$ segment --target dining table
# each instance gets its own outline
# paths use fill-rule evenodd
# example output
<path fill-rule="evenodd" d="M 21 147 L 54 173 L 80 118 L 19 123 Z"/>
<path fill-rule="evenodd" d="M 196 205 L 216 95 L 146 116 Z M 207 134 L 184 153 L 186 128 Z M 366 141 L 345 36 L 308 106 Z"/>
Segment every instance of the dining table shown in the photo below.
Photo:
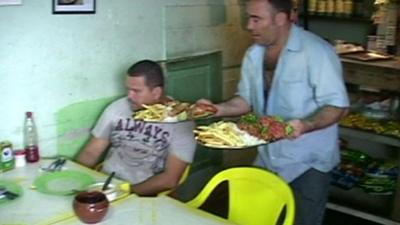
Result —
<path fill-rule="evenodd" d="M 66 160 L 60 171 L 45 171 L 55 159 L 43 159 L 34 163 L 28 163 L 23 167 L 18 167 L 11 170 L 0 173 L 0 186 L 7 185 L 15 192 L 19 195 L 17 198 L 10 200 L 4 198 L 0 199 L 0 225 L 42 225 L 55 224 L 67 218 L 74 216 L 72 205 L 74 197 L 74 190 L 68 191 L 68 185 L 72 188 L 80 183 L 74 184 L 80 180 L 73 180 L 75 179 L 65 180 L 62 175 L 68 176 L 70 174 L 90 178 L 89 182 L 93 184 L 103 182 L 107 179 L 108 175 L 81 165 L 70 160 Z M 121 198 L 128 196 L 128 192 L 119 191 L 118 195 L 114 201 L 118 201 Z M 118 179 L 113 179 L 112 183 L 116 185 L 122 185 L 128 182 Z M 45 185 L 52 185 L 56 188 L 62 189 L 62 191 L 53 190 Z M 65 187 L 57 187 L 57 183 L 64 186 Z M 41 186 L 36 188 L 35 184 Z M 43 181 L 42 183 L 35 181 Z"/>
<path fill-rule="evenodd" d="M 63 181 L 63 175 L 77 175 L 81 178 L 87 176 L 91 178 L 85 182 L 96 183 L 103 182 L 107 179 L 108 175 L 81 165 L 68 159 L 60 171 L 48 172 L 43 169 L 48 167 L 56 159 L 42 159 L 38 162 L 34 163 L 29 163 L 24 167 L 17 168 L 4 172 L 0 173 L 0 187 L 4 185 L 9 187 L 11 191 L 17 193 L 18 197 L 14 199 L 0 199 L 0 225 L 43 225 L 58 224 L 63 225 L 84 224 L 75 214 L 73 210 L 73 201 L 75 196 L 80 190 L 68 190 L 68 188 L 74 188 L 75 179 Z M 165 195 L 160 195 L 156 197 L 141 197 L 135 194 L 131 194 L 127 189 L 119 188 L 115 199 L 111 201 L 107 214 L 99 224 L 121 225 L 125 224 L 142 225 L 172 224 L 175 225 L 185 224 L 196 225 L 232 225 L 233 223 L 225 219 L 196 208 L 193 208 L 180 201 Z M 117 178 L 113 178 L 112 184 L 118 187 L 126 187 L 127 182 Z M 52 189 L 46 186 L 53 186 L 56 190 Z M 58 192 L 57 188 L 64 189 Z M 57 179 L 48 179 L 52 177 Z"/>
<path fill-rule="evenodd" d="M 234 223 L 225 219 L 196 208 L 191 207 L 183 202 L 177 200 L 165 195 L 154 197 L 141 197 L 134 195 L 129 195 L 131 196 L 112 203 L 110 208 L 103 220 L 97 224 L 106 225 L 184 225 L 234 225 Z M 84 224 L 76 216 L 60 222 L 59 225 L 75 225 Z"/>

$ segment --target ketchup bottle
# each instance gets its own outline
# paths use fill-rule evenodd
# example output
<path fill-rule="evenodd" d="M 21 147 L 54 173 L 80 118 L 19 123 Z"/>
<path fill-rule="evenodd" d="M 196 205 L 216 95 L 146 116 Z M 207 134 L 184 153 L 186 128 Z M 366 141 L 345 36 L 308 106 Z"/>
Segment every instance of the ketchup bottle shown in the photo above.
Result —
<path fill-rule="evenodd" d="M 39 156 L 38 139 L 36 126 L 33 117 L 33 113 L 31 112 L 26 112 L 26 114 L 24 124 L 24 145 L 26 157 L 27 162 L 36 162 L 39 160 Z"/>

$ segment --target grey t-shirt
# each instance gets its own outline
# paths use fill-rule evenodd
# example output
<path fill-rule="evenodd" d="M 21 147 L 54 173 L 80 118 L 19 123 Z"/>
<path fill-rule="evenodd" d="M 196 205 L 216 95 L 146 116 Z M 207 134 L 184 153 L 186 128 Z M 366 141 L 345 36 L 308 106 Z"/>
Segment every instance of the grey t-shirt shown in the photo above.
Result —
<path fill-rule="evenodd" d="M 192 121 L 176 123 L 153 123 L 134 120 L 132 117 L 133 112 L 126 97 L 124 97 L 114 102 L 107 107 L 101 116 L 92 132 L 93 136 L 110 140 L 111 145 L 103 165 L 103 171 L 110 173 L 114 171 L 118 177 L 136 184 L 144 181 L 156 174 L 160 173 L 164 170 L 167 156 L 169 154 L 173 154 L 181 160 L 189 163 L 192 162 L 196 147 L 193 131 L 195 125 Z"/>

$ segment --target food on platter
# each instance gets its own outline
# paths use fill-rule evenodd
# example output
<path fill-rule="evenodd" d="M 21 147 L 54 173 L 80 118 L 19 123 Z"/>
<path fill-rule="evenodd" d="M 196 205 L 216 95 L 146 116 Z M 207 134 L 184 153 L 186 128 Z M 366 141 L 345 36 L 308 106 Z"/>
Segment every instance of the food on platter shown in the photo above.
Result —
<path fill-rule="evenodd" d="M 175 122 L 187 120 L 187 110 L 191 104 L 177 101 L 169 101 L 162 104 L 159 103 L 151 105 L 147 105 L 143 104 L 143 110 L 136 111 L 133 115 L 134 119 L 147 121 L 158 122 Z"/>
<path fill-rule="evenodd" d="M 251 113 L 243 116 L 240 119 L 237 123 L 220 121 L 209 125 L 210 126 L 198 126 L 194 131 L 196 138 L 200 144 L 208 147 L 217 148 L 225 148 L 236 149 L 252 147 L 269 143 L 287 137 L 292 133 L 293 129 L 290 125 L 284 122 L 280 117 L 274 116 L 259 116 Z"/>
<path fill-rule="evenodd" d="M 217 112 L 217 110 L 214 106 L 206 104 L 198 103 L 194 104 L 192 104 L 189 108 L 188 113 L 188 117 L 192 119 L 201 118 L 205 118 L 209 117 L 213 115 Z"/>
<path fill-rule="evenodd" d="M 201 144 L 208 147 L 217 148 L 244 148 L 264 144 L 268 143 L 266 141 L 255 137 L 250 135 L 244 131 L 240 130 L 237 125 L 233 122 L 229 122 L 219 121 L 220 122 L 213 123 L 208 126 L 198 126 L 194 131 L 196 138 L 199 142 Z"/>
<path fill-rule="evenodd" d="M 342 55 L 342 57 L 358 60 L 363 61 L 367 61 L 385 59 L 390 59 L 394 57 L 395 56 L 383 53 L 370 51 L 360 51 L 362 52 L 358 52 L 346 54 Z"/>
<path fill-rule="evenodd" d="M 345 54 L 364 51 L 366 50 L 361 46 L 350 43 L 340 43 L 342 44 L 337 44 L 335 47 L 337 55 L 338 54 Z"/>
<path fill-rule="evenodd" d="M 241 117 L 237 125 L 241 130 L 245 131 L 251 135 L 264 140 L 269 141 L 273 141 L 284 138 L 288 136 L 293 132 L 293 128 L 281 118 L 277 116 L 258 116 L 254 114 L 250 113 Z"/>
<path fill-rule="evenodd" d="M 177 122 L 208 117 L 216 112 L 216 110 L 213 106 L 209 105 L 201 104 L 191 104 L 186 102 L 182 102 L 174 100 L 168 101 L 151 105 L 147 105 L 143 104 L 143 110 L 136 111 L 133 115 L 134 119 L 147 121 L 152 122 Z"/>

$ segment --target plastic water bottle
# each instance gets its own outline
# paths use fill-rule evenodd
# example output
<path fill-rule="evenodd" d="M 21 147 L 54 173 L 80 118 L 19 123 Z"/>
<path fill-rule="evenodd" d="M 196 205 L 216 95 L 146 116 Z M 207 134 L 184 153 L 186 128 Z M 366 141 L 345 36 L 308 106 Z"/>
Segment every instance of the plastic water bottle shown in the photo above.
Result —
<path fill-rule="evenodd" d="M 27 162 L 37 162 L 39 159 L 39 154 L 38 139 L 36 126 L 33 117 L 33 113 L 31 112 L 26 112 L 26 115 L 24 125 L 24 143 L 26 158 Z"/>

